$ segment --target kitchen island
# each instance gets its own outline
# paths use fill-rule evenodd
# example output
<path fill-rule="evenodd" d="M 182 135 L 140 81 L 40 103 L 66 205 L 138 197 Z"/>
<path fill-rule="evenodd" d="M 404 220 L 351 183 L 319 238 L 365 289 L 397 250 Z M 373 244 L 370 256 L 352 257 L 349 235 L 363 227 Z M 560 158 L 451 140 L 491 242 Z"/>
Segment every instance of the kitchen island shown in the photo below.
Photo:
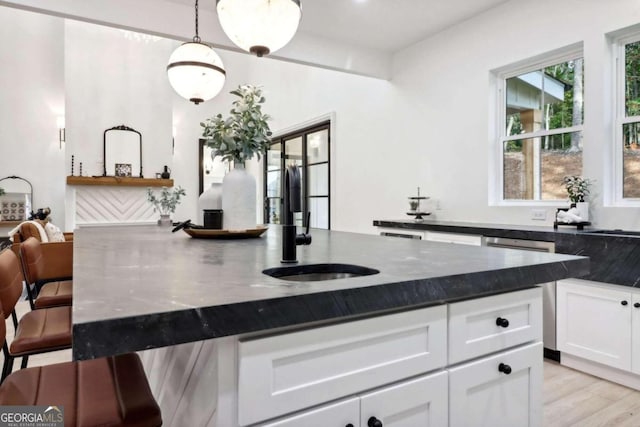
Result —
<path fill-rule="evenodd" d="M 339 232 L 314 231 L 312 246 L 298 248 L 299 264 L 333 263 L 352 264 L 380 270 L 380 274 L 318 282 L 285 281 L 264 275 L 262 270 L 280 266 L 280 228 L 273 227 L 259 239 L 226 241 L 196 239 L 155 226 L 124 227 L 80 228 L 74 236 L 74 268 L 73 353 L 76 360 L 163 347 L 168 348 L 142 353 L 154 392 L 160 401 L 166 425 L 249 425 L 293 413 L 344 397 L 348 400 L 339 404 L 354 406 L 355 392 L 339 382 L 326 389 L 285 386 L 272 401 L 261 395 L 260 376 L 251 377 L 252 386 L 242 388 L 248 374 L 261 366 L 253 356 L 265 347 L 290 348 L 289 336 L 312 347 L 341 335 L 342 343 L 319 352 L 326 355 L 358 347 L 349 340 L 388 328 L 402 332 L 381 349 L 376 347 L 382 340 L 379 335 L 366 340 L 372 354 L 388 354 L 435 339 L 428 351 L 417 352 L 421 357 L 394 355 L 403 362 L 386 370 L 380 364 L 373 370 L 354 368 L 349 372 L 368 372 L 367 378 L 346 376 L 346 384 L 356 384 L 364 390 L 374 390 L 379 382 L 392 383 L 398 378 L 409 378 L 424 370 L 404 361 L 433 360 L 430 370 L 438 370 L 438 381 L 447 381 L 444 367 L 458 363 L 447 356 L 447 317 L 459 307 L 471 313 L 476 300 L 495 301 L 510 307 L 509 295 L 523 295 L 528 312 L 514 316 L 524 322 L 534 317 L 539 301 L 534 284 L 588 274 L 588 259 L 581 257 L 451 245 Z M 306 365 L 306 369 L 287 371 L 285 378 L 296 377 L 317 370 Z M 524 343 L 536 344 L 535 325 L 511 329 L 532 331 Z M 295 402 L 295 395 L 323 396 L 314 402 Z M 341 360 L 367 360 L 366 352 L 356 355 L 340 354 Z M 286 366 L 299 356 L 288 355 L 272 366 Z M 307 384 L 323 383 L 310 377 Z M 278 375 L 262 372 L 267 379 Z M 421 327 L 406 329 L 412 323 Z"/>

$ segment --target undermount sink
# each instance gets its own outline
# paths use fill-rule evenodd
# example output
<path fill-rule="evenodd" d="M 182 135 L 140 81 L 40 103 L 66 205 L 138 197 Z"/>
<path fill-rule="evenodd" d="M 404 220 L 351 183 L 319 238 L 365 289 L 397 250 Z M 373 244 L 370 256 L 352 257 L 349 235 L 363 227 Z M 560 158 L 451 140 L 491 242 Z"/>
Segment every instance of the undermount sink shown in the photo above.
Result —
<path fill-rule="evenodd" d="M 616 229 L 612 229 L 614 230 L 594 230 L 588 231 L 588 233 L 593 234 L 603 234 L 612 235 L 627 236 L 631 236 L 640 237 L 640 231 L 635 231 Z"/>
<path fill-rule="evenodd" d="M 308 282 L 306 281 L 323 281 L 364 276 L 378 274 L 378 270 L 356 265 L 346 264 L 333 264 L 316 264 L 279 267 L 263 270 L 263 273 L 272 277 L 283 280 Z"/>

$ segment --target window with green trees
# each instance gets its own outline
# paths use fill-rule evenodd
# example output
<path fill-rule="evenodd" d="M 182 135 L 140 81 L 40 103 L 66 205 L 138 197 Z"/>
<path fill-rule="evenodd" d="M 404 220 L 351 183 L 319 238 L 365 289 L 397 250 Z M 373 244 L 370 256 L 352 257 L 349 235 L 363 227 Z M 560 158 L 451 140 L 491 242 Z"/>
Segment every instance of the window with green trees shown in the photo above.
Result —
<path fill-rule="evenodd" d="M 583 91 L 584 77 L 584 62 L 581 52 L 573 52 L 560 59 L 556 58 L 546 63 L 538 61 L 535 66 L 523 67 L 512 73 L 504 73 L 501 79 L 501 99 L 502 105 L 500 142 L 502 155 L 502 198 L 506 201 L 531 200 L 566 200 L 566 192 L 563 185 L 563 178 L 567 175 L 582 175 L 582 144 L 584 109 Z"/>
<path fill-rule="evenodd" d="M 635 41 L 626 41 L 620 44 L 620 48 L 623 60 L 618 62 L 625 65 L 618 70 L 625 75 L 619 75 L 619 79 L 625 83 L 623 88 L 619 85 L 620 89 L 625 94 L 618 94 L 619 99 L 624 105 L 619 105 L 617 121 L 622 158 L 622 198 L 635 199 L 640 198 L 640 105 L 640 36 L 636 36 Z"/>

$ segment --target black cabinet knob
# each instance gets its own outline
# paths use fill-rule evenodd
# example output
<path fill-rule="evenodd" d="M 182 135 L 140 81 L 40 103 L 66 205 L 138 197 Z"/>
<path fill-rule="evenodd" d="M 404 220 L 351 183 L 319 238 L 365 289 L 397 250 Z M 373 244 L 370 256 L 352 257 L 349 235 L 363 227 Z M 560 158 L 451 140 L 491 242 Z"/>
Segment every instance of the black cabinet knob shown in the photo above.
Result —
<path fill-rule="evenodd" d="M 367 423 L 367 426 L 370 427 L 383 427 L 383 423 L 378 419 L 377 418 L 372 416 L 373 417 L 370 417 Z"/>
<path fill-rule="evenodd" d="M 501 372 L 507 375 L 508 375 L 512 372 L 512 368 L 508 365 L 503 363 L 500 363 L 498 368 L 499 372 Z"/>
<path fill-rule="evenodd" d="M 350 423 L 345 426 L 346 427 L 353 427 L 355 426 L 351 423 Z"/>
<path fill-rule="evenodd" d="M 496 320 L 496 325 L 501 327 L 506 328 L 509 326 L 509 322 L 508 319 L 500 317 L 499 316 Z"/>
<path fill-rule="evenodd" d="M 628 301 L 624 300 L 622 302 L 621 300 L 621 305 L 626 306 L 628 305 Z"/>
<path fill-rule="evenodd" d="M 636 308 L 640 308 L 640 303 L 636 302 L 635 304 L 634 302 L 634 307 Z"/>

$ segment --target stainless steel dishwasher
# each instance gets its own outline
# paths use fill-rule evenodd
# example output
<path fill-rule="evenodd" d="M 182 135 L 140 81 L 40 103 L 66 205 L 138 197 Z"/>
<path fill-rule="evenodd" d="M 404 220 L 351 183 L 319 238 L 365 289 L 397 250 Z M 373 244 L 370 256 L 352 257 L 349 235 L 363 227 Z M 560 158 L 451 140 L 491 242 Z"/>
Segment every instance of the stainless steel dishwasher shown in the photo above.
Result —
<path fill-rule="evenodd" d="M 560 354 L 557 349 L 556 334 L 556 282 L 545 283 L 538 285 L 543 288 L 543 340 L 545 357 L 559 361 Z M 515 249 L 551 253 L 555 252 L 555 243 L 551 242 L 517 239 L 490 237 L 483 237 L 482 242 L 484 246 Z"/>

